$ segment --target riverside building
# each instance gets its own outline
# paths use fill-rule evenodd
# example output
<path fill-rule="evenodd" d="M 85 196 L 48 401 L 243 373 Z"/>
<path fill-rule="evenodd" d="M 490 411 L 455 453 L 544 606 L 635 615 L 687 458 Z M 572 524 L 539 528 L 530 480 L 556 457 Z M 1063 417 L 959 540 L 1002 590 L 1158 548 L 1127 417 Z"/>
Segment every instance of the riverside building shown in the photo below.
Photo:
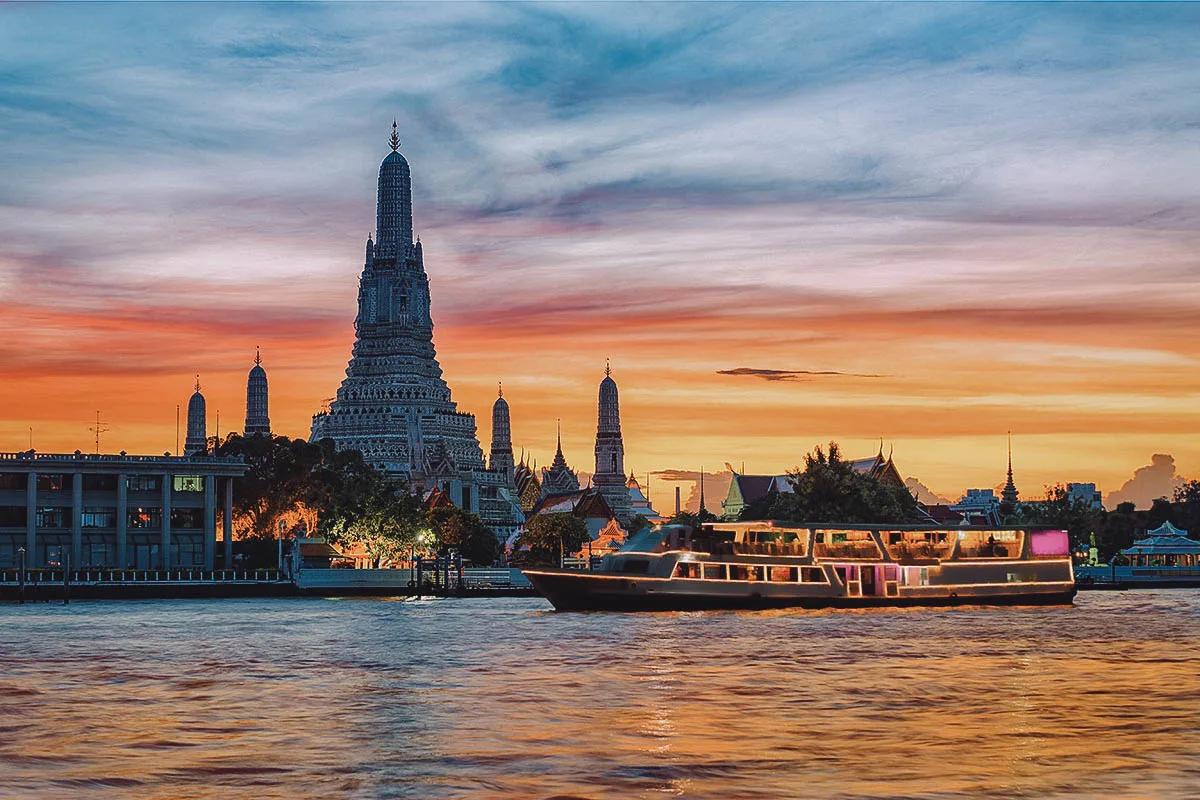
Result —
<path fill-rule="evenodd" d="M 213 568 L 217 560 L 216 503 L 223 503 L 223 565 L 231 564 L 233 481 L 247 471 L 241 458 L 215 457 L 202 450 L 185 457 L 93 454 L 45 454 L 33 452 L 0 453 L 0 567 L 18 567 L 23 547 L 26 567 L 49 567 L 102 568 L 167 569 L 178 567 Z"/>

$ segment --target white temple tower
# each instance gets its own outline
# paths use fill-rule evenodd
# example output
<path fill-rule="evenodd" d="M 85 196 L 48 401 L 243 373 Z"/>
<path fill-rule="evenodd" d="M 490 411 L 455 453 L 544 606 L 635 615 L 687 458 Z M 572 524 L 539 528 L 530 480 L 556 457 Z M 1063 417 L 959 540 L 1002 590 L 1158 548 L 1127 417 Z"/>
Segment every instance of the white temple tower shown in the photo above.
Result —
<path fill-rule="evenodd" d="M 515 464 L 513 459 L 509 405 L 503 398 L 502 385 L 498 390 L 498 397 L 493 406 L 492 421 L 492 437 L 489 461 L 490 470 L 503 473 L 510 478 L 514 473 Z"/>
<path fill-rule="evenodd" d="M 599 489 L 621 525 L 627 525 L 632 517 L 631 503 L 623 463 L 624 452 L 622 439 L 617 385 L 611 376 L 611 368 L 606 365 L 605 376 L 599 387 L 598 408 L 598 424 L 595 448 L 595 470 L 592 483 Z"/>
<path fill-rule="evenodd" d="M 261 355 L 257 347 L 254 365 L 248 374 L 247 390 L 246 418 L 244 432 L 245 436 L 263 435 L 270 436 L 270 422 L 268 412 L 268 385 L 266 373 L 261 364 Z"/>
<path fill-rule="evenodd" d="M 429 283 L 424 267 L 421 243 L 413 238 L 411 173 L 408 162 L 398 151 L 400 141 L 393 123 L 390 152 L 379 169 L 376 240 L 368 239 L 360 280 L 354 344 L 345 377 L 329 407 L 312 418 L 311 442 L 330 438 L 339 449 L 358 449 L 368 464 L 406 481 L 416 489 L 442 488 L 456 505 L 478 514 L 495 531 L 521 523 L 509 509 L 513 506 L 504 490 L 511 484 L 512 474 L 487 470 L 473 415 L 458 410 L 438 363 L 434 346 Z"/>
<path fill-rule="evenodd" d="M 184 456 L 188 456 L 207 453 L 206 419 L 206 402 L 201 390 L 199 376 L 196 376 L 195 390 L 188 403 L 187 426 L 187 433 L 184 446 Z"/>

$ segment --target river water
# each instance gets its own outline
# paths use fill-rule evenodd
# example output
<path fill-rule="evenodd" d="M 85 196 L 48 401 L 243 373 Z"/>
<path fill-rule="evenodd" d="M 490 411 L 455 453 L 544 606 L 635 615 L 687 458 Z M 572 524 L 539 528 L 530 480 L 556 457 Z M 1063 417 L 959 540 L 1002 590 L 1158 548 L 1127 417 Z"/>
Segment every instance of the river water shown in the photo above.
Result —
<path fill-rule="evenodd" d="M 390 601 L 305 599 L 115 602 L 0 606 L 0 797 L 61 798 L 664 798 L 961 798 L 1064 797 L 1200 798 L 1200 591 L 1082 593 L 1073 608 L 649 614 L 560 614 L 534 599 Z"/>

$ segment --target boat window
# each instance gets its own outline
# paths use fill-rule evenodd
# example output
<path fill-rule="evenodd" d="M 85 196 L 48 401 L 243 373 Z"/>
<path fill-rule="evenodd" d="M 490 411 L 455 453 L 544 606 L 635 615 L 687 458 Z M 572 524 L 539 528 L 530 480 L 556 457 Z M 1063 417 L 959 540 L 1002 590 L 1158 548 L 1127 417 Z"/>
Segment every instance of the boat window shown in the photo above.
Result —
<path fill-rule="evenodd" d="M 823 569 L 815 567 L 802 567 L 800 569 L 802 582 L 809 583 L 828 583 Z"/>
<path fill-rule="evenodd" d="M 699 563 L 678 563 L 675 568 L 674 577 L 680 578 L 699 579 L 701 572 Z"/>
<path fill-rule="evenodd" d="M 725 568 L 725 564 L 703 564 L 703 578 L 709 580 L 726 580 Z"/>
<path fill-rule="evenodd" d="M 798 582 L 798 569 L 795 567 L 785 567 L 773 566 L 768 568 L 770 582 L 793 583 Z"/>
<path fill-rule="evenodd" d="M 644 574 L 648 572 L 650 562 L 645 559 L 627 559 L 624 563 L 619 565 L 619 572 L 627 574 Z"/>
<path fill-rule="evenodd" d="M 746 565 L 729 565 L 729 574 L 730 580 L 741 581 L 763 581 L 762 567 Z"/>

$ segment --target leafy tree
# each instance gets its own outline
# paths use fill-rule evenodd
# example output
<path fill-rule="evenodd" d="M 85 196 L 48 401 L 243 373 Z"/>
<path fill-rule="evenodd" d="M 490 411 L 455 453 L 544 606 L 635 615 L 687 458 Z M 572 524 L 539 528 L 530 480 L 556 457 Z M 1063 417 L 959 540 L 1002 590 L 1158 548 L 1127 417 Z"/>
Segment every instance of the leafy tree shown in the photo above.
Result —
<path fill-rule="evenodd" d="M 516 546 L 520 548 L 529 547 L 529 552 L 525 560 L 530 564 L 551 565 L 559 565 L 562 555 L 574 553 L 582 549 L 591 539 L 585 521 L 568 513 L 536 514 L 526 524 L 525 529 L 516 540 Z"/>
<path fill-rule="evenodd" d="M 325 455 L 320 446 L 284 437 L 246 436 L 232 434 L 215 449 L 218 456 L 243 456 L 248 468 L 245 476 L 235 481 L 233 490 L 234 532 L 237 538 L 275 539 L 279 532 L 279 522 L 294 524 L 297 518 L 303 518 L 315 528 L 317 509 L 324 501 L 312 478 L 313 469 L 322 462 Z"/>
<path fill-rule="evenodd" d="M 884 484 L 872 477 L 855 471 L 849 462 L 842 460 L 837 442 L 830 442 L 828 455 L 819 446 L 806 456 L 804 469 L 789 473 L 789 481 L 793 488 L 793 493 L 780 493 L 773 498 L 767 514 L 762 517 L 801 522 L 819 522 L 893 524 L 916 522 L 919 518 L 916 500 L 906 487 Z M 751 506 L 745 511 L 761 513 L 762 508 Z M 744 512 L 742 519 L 750 519 Z"/>
<path fill-rule="evenodd" d="M 493 531 L 485 525 L 478 516 L 458 508 L 437 508 L 429 511 L 426 515 L 434 538 L 434 545 L 437 552 L 443 555 L 452 549 L 457 549 L 464 559 L 480 566 L 490 566 L 498 559 L 503 551 L 503 547 Z"/>
<path fill-rule="evenodd" d="M 651 527 L 651 524 L 645 516 L 640 514 L 635 514 L 631 519 L 626 531 L 627 535 L 631 536 L 647 528 Z"/>
<path fill-rule="evenodd" d="M 1188 531 L 1191 538 L 1200 538 L 1200 480 L 1191 480 L 1175 489 L 1173 496 L 1173 509 L 1174 515 L 1171 520 L 1175 525 Z"/>
<path fill-rule="evenodd" d="M 1072 497 L 1064 485 L 1046 486 L 1046 500 L 1022 504 L 1020 512 L 1020 524 L 1046 527 L 1067 530 L 1072 546 L 1089 546 L 1091 534 L 1101 527 L 1104 513 L 1090 502 L 1079 497 Z"/>
<path fill-rule="evenodd" d="M 1128 548 L 1144 529 L 1141 515 L 1136 511 L 1134 503 L 1126 501 L 1121 503 L 1114 509 L 1105 514 L 1101 527 L 1097 532 L 1097 546 L 1101 560 L 1107 562 L 1122 550 Z"/>
<path fill-rule="evenodd" d="M 380 480 L 373 489 L 344 499 L 337 512 L 323 529 L 328 538 L 337 543 L 360 543 L 376 568 L 401 559 L 414 547 L 424 526 L 424 518 L 421 512 L 420 499 L 409 493 L 403 485 Z"/>
<path fill-rule="evenodd" d="M 718 517 L 706 509 L 695 513 L 683 511 L 673 516 L 668 522 L 668 524 L 675 524 L 688 526 L 694 530 L 699 530 L 701 525 L 704 523 L 716 521 Z"/>

